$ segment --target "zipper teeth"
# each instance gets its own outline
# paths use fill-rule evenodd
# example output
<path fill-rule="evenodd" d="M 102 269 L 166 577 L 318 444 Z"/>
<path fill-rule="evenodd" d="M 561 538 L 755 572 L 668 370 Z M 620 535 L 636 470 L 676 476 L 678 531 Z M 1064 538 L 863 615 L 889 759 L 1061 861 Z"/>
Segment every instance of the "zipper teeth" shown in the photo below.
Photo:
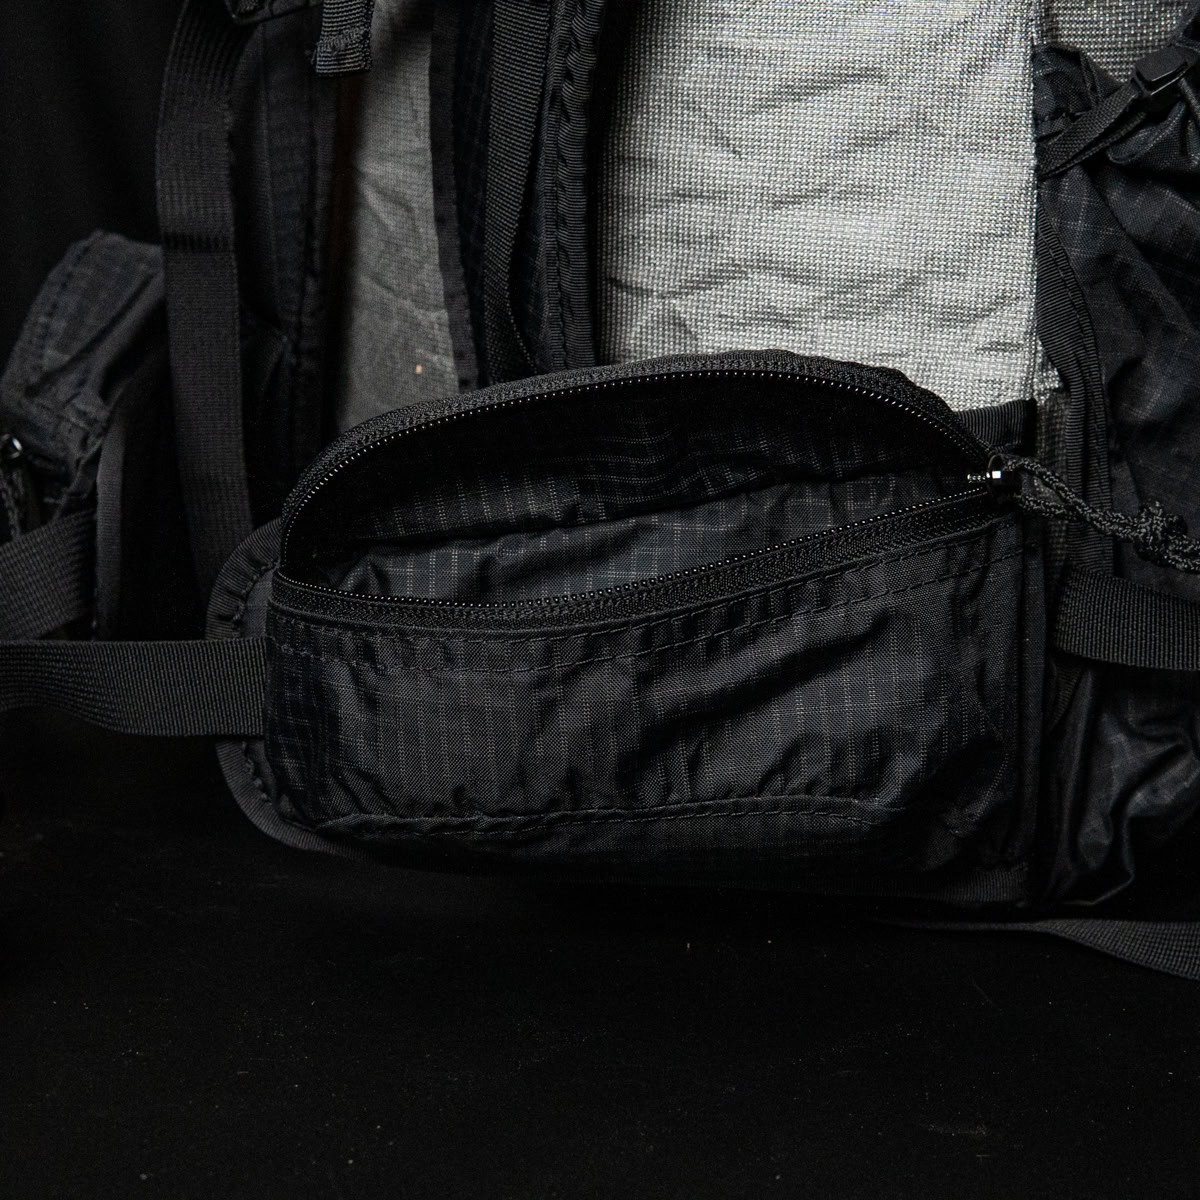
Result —
<path fill-rule="evenodd" d="M 727 371 L 717 369 L 709 371 L 688 371 L 657 374 L 570 387 L 558 392 L 552 391 L 507 399 L 482 408 L 452 413 L 424 423 L 410 425 L 370 441 L 330 468 L 300 499 L 287 521 L 281 544 L 281 561 L 287 561 L 291 530 L 301 513 L 325 486 L 364 455 L 407 436 L 485 412 L 490 413 L 556 397 L 563 397 L 625 383 L 647 383 L 711 377 L 775 378 L 801 384 L 813 384 L 877 400 L 911 414 L 940 433 L 971 457 L 978 450 L 960 431 L 935 419 L 922 409 L 892 396 L 859 385 L 812 375 L 792 375 L 779 371 L 733 370 Z"/>
<path fill-rule="evenodd" d="M 950 509 L 971 498 L 987 497 L 986 487 L 973 487 L 938 499 L 875 515 L 847 525 L 837 526 L 719 561 L 619 586 L 585 592 L 507 601 L 460 601 L 442 598 L 363 595 L 326 586 L 297 581 L 281 573 L 281 578 L 291 587 L 311 595 L 386 609 L 419 612 L 459 613 L 466 617 L 502 614 L 531 618 L 550 609 L 582 609 L 607 605 L 613 607 L 641 596 L 648 598 L 654 593 L 786 551 L 827 541 L 841 541 L 882 524 L 889 524 L 933 510 Z"/>

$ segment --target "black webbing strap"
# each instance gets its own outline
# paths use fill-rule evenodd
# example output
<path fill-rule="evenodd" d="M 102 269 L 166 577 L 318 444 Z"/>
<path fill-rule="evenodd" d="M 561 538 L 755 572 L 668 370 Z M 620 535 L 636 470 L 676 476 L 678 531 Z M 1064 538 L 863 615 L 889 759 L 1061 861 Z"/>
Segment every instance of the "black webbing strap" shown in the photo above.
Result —
<path fill-rule="evenodd" d="M 1044 934 L 1071 941 L 1133 964 L 1192 981 L 1200 981 L 1200 921 L 1167 921 L 1096 917 L 1050 917 L 1038 920 L 1006 922 L 975 922 L 971 921 L 888 919 L 886 923 L 905 927 L 952 932 L 996 932 Z"/>
<path fill-rule="evenodd" d="M 371 29 L 375 0 L 324 0 L 319 38 L 313 54 L 313 65 L 317 74 L 334 76 L 368 72 L 371 67 Z"/>
<path fill-rule="evenodd" d="M 225 0 L 225 5 L 232 19 L 241 23 L 255 23 L 286 15 L 296 9 L 320 0 Z"/>
<path fill-rule="evenodd" d="M 1026 441 L 1032 422 L 1032 405 L 1024 400 L 1014 400 L 1002 404 L 959 411 L 957 416 L 973 435 L 986 446 L 995 448 L 1021 446 Z"/>
<path fill-rule="evenodd" d="M 230 638 L 181 641 L 54 641 L 0 642 L 0 711 L 29 707 L 51 707 L 108 730 L 142 735 L 260 737 L 263 729 L 262 709 L 265 678 L 265 640 Z"/>
<path fill-rule="evenodd" d="M 1200 605 L 1186 599 L 1110 575 L 1068 567 L 1058 598 L 1053 633 L 1055 645 L 1065 652 L 1096 661 L 1145 668 L 1178 671 L 1200 671 Z"/>
<path fill-rule="evenodd" d="M 1043 179 L 1062 173 L 1125 137 L 1145 120 L 1145 112 L 1138 106 L 1143 94 L 1137 85 L 1131 81 L 1124 84 L 1093 108 L 1084 112 L 1058 136 L 1038 145 L 1038 176 Z"/>
<path fill-rule="evenodd" d="M 78 513 L 41 526 L 0 546 L 0 641 L 16 641 L 45 635 L 87 615 L 93 588 L 91 568 L 94 548 L 94 520 L 90 513 Z"/>
<path fill-rule="evenodd" d="M 157 143 L 158 212 L 163 244 L 170 359 L 174 397 L 175 435 L 181 484 L 198 584 L 206 594 L 227 557 L 253 529 L 244 449 L 238 280 L 231 175 L 231 91 L 237 67 L 256 27 L 233 24 L 221 0 L 186 0 L 174 35 L 164 79 Z"/>
<path fill-rule="evenodd" d="M 1081 114 L 1059 136 L 1039 144 L 1037 151 L 1039 178 L 1045 179 L 1068 170 L 1101 152 L 1135 131 L 1154 108 L 1171 104 L 1180 91 L 1187 100 L 1190 89 L 1185 77 L 1197 63 L 1197 53 L 1187 46 L 1172 44 L 1147 54 L 1135 64 L 1133 77 L 1094 107 Z"/>
<path fill-rule="evenodd" d="M 512 308 L 511 281 L 524 198 L 533 172 L 533 160 L 543 92 L 549 36 L 550 10 L 549 0 L 497 0 L 493 16 L 492 68 L 488 132 L 487 185 L 485 205 L 484 296 L 484 328 L 488 382 L 495 382 L 522 377 L 534 370 L 534 364 L 520 334 Z"/>

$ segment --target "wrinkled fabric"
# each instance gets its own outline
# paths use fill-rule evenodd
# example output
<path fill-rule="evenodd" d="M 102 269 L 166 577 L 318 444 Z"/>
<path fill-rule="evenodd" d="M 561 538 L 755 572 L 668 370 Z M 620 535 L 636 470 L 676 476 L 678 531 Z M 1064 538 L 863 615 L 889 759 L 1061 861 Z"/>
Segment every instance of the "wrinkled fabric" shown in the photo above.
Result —
<path fill-rule="evenodd" d="M 1017 515 L 967 479 L 969 466 L 986 455 L 938 400 L 892 374 L 778 355 L 668 360 L 501 387 L 426 410 L 396 413 L 343 437 L 300 487 L 300 502 L 285 515 L 281 565 L 271 585 L 266 749 L 282 820 L 415 862 L 505 861 L 746 879 L 783 872 L 795 885 L 928 895 L 951 882 L 1001 900 L 1023 895 L 1031 789 L 1025 684 L 1040 677 L 1040 655 L 1019 636 L 1033 562 Z M 563 597 L 562 589 L 590 582 L 612 585 Z"/>
<path fill-rule="evenodd" d="M 1200 530 L 1200 488 L 1196 488 L 1200 438 L 1200 133 L 1183 101 L 1174 102 L 1105 152 L 1043 184 L 1045 213 L 1062 242 L 1094 332 L 1107 408 L 1108 471 L 1114 508 L 1131 513 L 1156 500 Z M 1049 701 L 1047 792 L 1048 888 L 1055 897 L 1088 903 L 1114 896 L 1139 880 L 1161 851 L 1200 820 L 1200 681 L 1190 675 L 1132 670 L 1059 658 L 1054 660 Z M 1035 57 L 1039 133 L 1051 137 L 1073 116 L 1090 108 L 1117 85 L 1115 80 L 1078 53 L 1041 49 Z M 1155 566 L 1122 545 L 1115 552 L 1117 574 L 1147 586 L 1200 601 L 1200 578 Z M 1082 452 L 1051 430 L 1043 441 L 1065 461 Z"/>
<path fill-rule="evenodd" d="M 429 60 L 435 6 L 427 0 L 377 0 L 373 27 L 371 72 L 363 77 L 357 116 L 357 137 L 349 180 L 350 202 L 344 275 L 340 360 L 334 391 L 337 427 L 343 430 L 377 413 L 456 391 L 457 379 L 441 273 L 434 209 L 430 144 Z"/>
<path fill-rule="evenodd" d="M 785 484 L 738 493 L 680 510 L 656 511 L 592 524 L 474 539 L 459 537 L 441 543 L 424 540 L 415 547 L 378 545 L 336 581 L 339 588 L 364 595 L 403 596 L 460 601 L 533 599 L 626 587 L 786 544 L 800 532 L 834 528 L 939 497 L 946 489 L 907 475 L 883 475 L 825 484 Z"/>
<path fill-rule="evenodd" d="M 736 875 L 780 858 L 825 874 L 860 866 L 927 871 L 1001 852 L 991 821 L 1008 830 L 1020 812 L 1019 707 L 1015 700 L 1022 559 L 1019 531 L 1009 522 L 796 582 L 689 607 L 676 615 L 614 624 L 600 620 L 567 633 L 420 631 L 271 614 L 267 750 L 290 816 L 312 829 L 401 845 L 433 839 L 449 853 L 481 853 L 528 861 L 703 867 L 719 860 Z"/>
<path fill-rule="evenodd" d="M 850 0 L 732 8 L 712 0 L 656 0 L 641 7 L 623 64 L 600 185 L 599 354 L 601 361 L 628 361 L 663 353 L 771 346 L 897 368 L 959 409 L 1029 397 L 1034 361 L 1034 185 L 1029 66 L 1030 0 L 878 3 Z"/>
<path fill-rule="evenodd" d="M 101 446 L 112 419 L 112 406 L 119 393 L 109 385 L 114 371 L 162 311 L 165 297 L 160 248 L 132 241 L 115 234 L 98 232 L 74 244 L 46 280 L 27 317 L 22 333 L 0 378 L 0 431 L 16 435 L 39 473 L 49 499 L 65 513 L 91 495 Z"/>

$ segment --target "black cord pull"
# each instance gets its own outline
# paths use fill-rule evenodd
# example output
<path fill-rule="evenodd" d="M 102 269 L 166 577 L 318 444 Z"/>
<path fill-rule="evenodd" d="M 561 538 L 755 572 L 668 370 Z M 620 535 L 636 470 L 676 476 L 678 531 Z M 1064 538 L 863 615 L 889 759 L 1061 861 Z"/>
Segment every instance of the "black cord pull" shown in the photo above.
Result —
<path fill-rule="evenodd" d="M 1064 480 L 1037 460 L 1019 456 L 997 455 L 989 466 L 988 474 L 997 482 L 1018 483 L 1014 500 L 1023 509 L 1038 516 L 1087 524 L 1101 533 L 1132 546 L 1138 555 L 1149 562 L 1190 573 L 1200 573 L 1200 541 L 1189 536 L 1186 522 L 1180 515 L 1168 513 L 1157 500 L 1143 506 L 1135 516 L 1109 509 L 1096 509 L 1071 490 Z M 1018 486 L 1022 475 L 1030 477 L 1043 487 L 1044 492 Z"/>

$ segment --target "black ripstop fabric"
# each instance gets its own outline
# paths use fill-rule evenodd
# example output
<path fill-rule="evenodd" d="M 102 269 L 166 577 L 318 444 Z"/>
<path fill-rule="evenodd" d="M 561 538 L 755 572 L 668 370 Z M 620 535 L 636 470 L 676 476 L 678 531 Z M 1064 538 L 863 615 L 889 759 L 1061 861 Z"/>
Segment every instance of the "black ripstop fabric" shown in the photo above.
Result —
<path fill-rule="evenodd" d="M 417 862 L 501 863 L 727 879 L 810 875 L 818 888 L 926 896 L 944 889 L 1009 901 L 1024 897 L 1033 786 L 1022 681 L 1038 674 L 1017 633 L 1031 567 L 1020 520 L 966 478 L 987 452 L 962 431 L 948 435 L 908 408 L 870 395 L 870 384 L 948 414 L 892 374 L 770 356 L 567 375 L 420 414 L 399 414 L 347 435 L 302 482 L 288 514 L 268 622 L 267 752 L 279 815 L 289 824 Z M 588 581 L 617 590 L 547 601 L 542 592 Z M 468 597 L 467 610 L 414 603 L 422 589 Z"/>
<path fill-rule="evenodd" d="M 40 503 L 47 517 L 66 515 L 92 504 L 99 459 L 119 392 L 116 384 L 129 358 L 137 353 L 155 329 L 163 306 L 161 255 L 157 247 L 99 231 L 69 247 L 62 260 L 48 276 L 26 318 L 22 332 L 0 377 L 0 432 L 15 436 L 33 473 Z"/>
<path fill-rule="evenodd" d="M 1044 423 L 1043 451 L 1051 465 L 1080 476 L 1092 495 L 1107 490 L 1112 507 L 1132 514 L 1153 501 L 1200 529 L 1200 493 L 1193 484 L 1200 450 L 1200 332 L 1197 328 L 1200 258 L 1200 131 L 1186 99 L 1176 93 L 1147 113 L 1136 129 L 1040 184 L 1042 230 L 1057 242 L 1064 289 L 1094 334 L 1092 363 L 1071 363 L 1047 340 L 1051 355 L 1090 402 L 1098 438 L 1077 426 Z M 1194 603 L 1200 598 L 1198 578 L 1158 567 L 1123 546 L 1104 548 L 1108 563 L 1076 561 L 1066 577 L 1056 618 L 1061 651 L 1052 656 L 1047 705 L 1045 876 L 1051 897 L 1089 905 L 1133 889 L 1165 852 L 1200 843 L 1200 680 L 1195 671 Z M 1081 53 L 1044 47 L 1034 51 L 1035 113 L 1039 138 L 1044 146 L 1119 88 Z"/>

